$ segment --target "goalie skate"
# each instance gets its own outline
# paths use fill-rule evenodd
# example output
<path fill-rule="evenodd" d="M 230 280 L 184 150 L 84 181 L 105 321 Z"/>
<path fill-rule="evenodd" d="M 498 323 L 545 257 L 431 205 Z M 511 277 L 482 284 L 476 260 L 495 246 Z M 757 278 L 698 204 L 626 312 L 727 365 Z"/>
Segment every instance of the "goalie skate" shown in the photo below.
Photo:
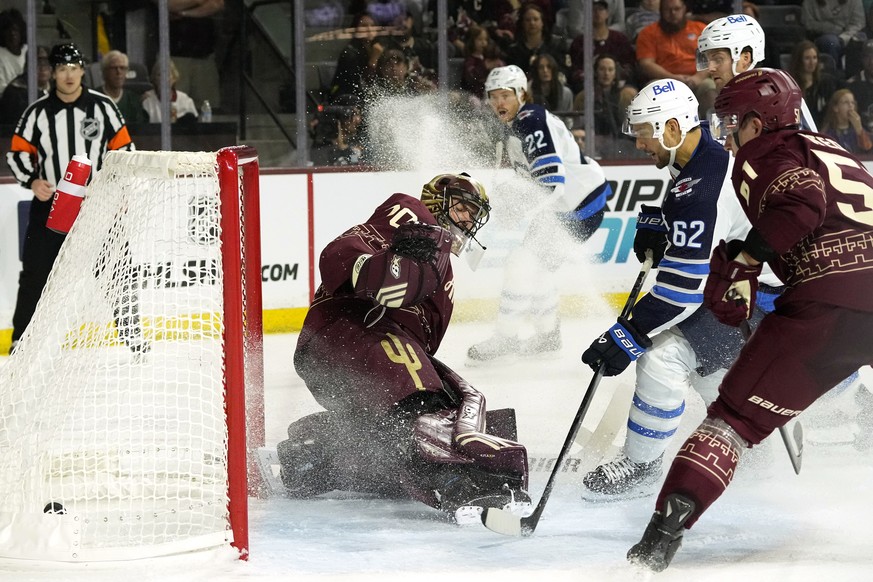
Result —
<path fill-rule="evenodd" d="M 451 511 L 452 503 L 447 504 L 445 509 L 458 526 L 465 526 L 482 523 L 481 516 L 487 506 L 505 510 L 519 516 L 529 515 L 532 506 L 530 496 L 523 490 L 514 491 L 505 485 L 504 493 L 485 495 L 469 500 Z"/>
<path fill-rule="evenodd" d="M 648 463 L 635 463 L 626 457 L 622 456 L 617 459 L 599 466 L 587 474 L 583 480 L 583 500 L 595 502 L 609 502 L 644 497 L 655 493 L 655 487 L 662 475 L 662 456 Z"/>

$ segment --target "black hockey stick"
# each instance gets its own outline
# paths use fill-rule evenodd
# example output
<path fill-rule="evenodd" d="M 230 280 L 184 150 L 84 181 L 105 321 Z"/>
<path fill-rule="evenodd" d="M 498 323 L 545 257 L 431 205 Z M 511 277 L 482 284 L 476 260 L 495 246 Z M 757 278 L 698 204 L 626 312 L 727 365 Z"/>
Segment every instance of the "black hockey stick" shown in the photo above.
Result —
<path fill-rule="evenodd" d="M 546 505 L 554 486 L 556 477 L 567 457 L 605 370 L 605 363 L 601 362 L 588 387 L 549 477 L 540 500 L 531 514 L 525 517 L 520 517 L 505 509 L 491 507 L 484 510 L 481 516 L 482 522 L 488 529 L 504 535 L 526 537 L 533 534 Z M 621 312 L 621 317 L 627 318 L 630 314 L 653 263 L 651 252 L 649 251 L 627 300 Z"/>
<path fill-rule="evenodd" d="M 779 431 L 795 473 L 799 475 L 802 463 L 803 441 L 803 427 L 799 420 L 795 420 L 793 431 L 786 425 L 780 426 Z M 743 320 L 740 325 L 740 330 L 743 336 L 744 340 L 748 341 L 752 333 L 748 320 Z"/>

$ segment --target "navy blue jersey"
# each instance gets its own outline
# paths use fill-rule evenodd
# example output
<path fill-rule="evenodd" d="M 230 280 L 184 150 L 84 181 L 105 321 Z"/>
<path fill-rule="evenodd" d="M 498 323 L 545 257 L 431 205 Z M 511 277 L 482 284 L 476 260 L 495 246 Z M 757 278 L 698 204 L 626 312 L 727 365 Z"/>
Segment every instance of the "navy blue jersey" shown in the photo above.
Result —
<path fill-rule="evenodd" d="M 704 286 L 709 272 L 709 263 L 713 248 L 723 239 L 744 238 L 750 227 L 728 179 L 732 165 L 732 158 L 711 136 L 707 128 L 701 127 L 701 141 L 689 160 L 677 175 L 662 204 L 662 211 L 668 231 L 669 245 L 659 266 L 655 284 L 649 293 L 638 302 L 633 311 L 633 321 L 636 328 L 647 335 L 652 335 L 682 322 L 702 307 Z"/>

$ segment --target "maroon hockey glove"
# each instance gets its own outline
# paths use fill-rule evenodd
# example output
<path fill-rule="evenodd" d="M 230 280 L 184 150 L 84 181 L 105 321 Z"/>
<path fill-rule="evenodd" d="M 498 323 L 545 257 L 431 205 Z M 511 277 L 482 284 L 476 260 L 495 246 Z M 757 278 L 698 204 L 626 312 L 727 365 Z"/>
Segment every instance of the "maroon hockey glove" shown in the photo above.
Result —
<path fill-rule="evenodd" d="M 418 304 L 436 291 L 447 271 L 450 260 L 451 244 L 451 235 L 439 226 L 415 223 L 406 223 L 397 228 L 390 246 L 371 256 L 362 255 L 355 264 L 352 280 L 356 296 L 369 298 L 386 307 L 397 308 Z"/>
<path fill-rule="evenodd" d="M 758 278 L 762 269 L 762 264 L 755 266 L 746 265 L 733 259 L 741 253 L 744 240 L 733 240 L 728 243 L 722 240 L 713 252 L 710 263 L 710 272 L 704 290 L 704 305 L 712 310 L 717 319 L 724 324 L 736 327 L 750 317 L 755 305 L 755 298 L 758 287 Z"/>

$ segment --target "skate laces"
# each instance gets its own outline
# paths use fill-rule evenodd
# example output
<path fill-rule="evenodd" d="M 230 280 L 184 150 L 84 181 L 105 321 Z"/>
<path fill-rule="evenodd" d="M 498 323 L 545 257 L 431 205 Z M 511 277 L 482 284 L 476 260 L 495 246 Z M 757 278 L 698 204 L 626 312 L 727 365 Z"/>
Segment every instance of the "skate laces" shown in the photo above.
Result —
<path fill-rule="evenodd" d="M 599 467 L 602 471 L 605 477 L 609 482 L 614 483 L 622 481 L 634 476 L 648 464 L 637 464 L 624 457 L 619 460 L 610 462 Z"/>

